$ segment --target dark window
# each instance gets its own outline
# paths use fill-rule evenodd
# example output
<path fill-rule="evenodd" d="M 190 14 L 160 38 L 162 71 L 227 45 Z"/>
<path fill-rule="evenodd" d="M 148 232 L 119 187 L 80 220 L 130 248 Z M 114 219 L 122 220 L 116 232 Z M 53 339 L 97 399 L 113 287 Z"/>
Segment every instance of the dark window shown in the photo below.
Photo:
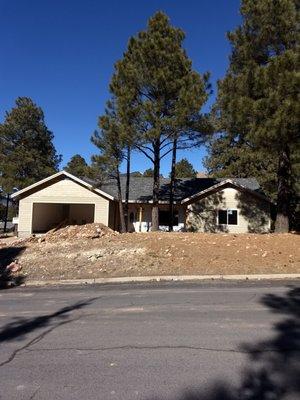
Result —
<path fill-rule="evenodd" d="M 227 224 L 227 210 L 219 210 L 218 213 L 218 223 L 221 224 Z"/>
<path fill-rule="evenodd" d="M 223 225 L 237 225 L 238 223 L 237 218 L 237 210 L 227 209 L 229 210 L 218 210 L 218 224 Z"/>
<path fill-rule="evenodd" d="M 169 224 L 170 218 L 170 214 L 168 210 L 159 210 L 159 225 L 162 226 L 168 226 Z M 174 211 L 173 220 L 173 225 L 176 226 L 178 225 L 178 211 Z"/>
<path fill-rule="evenodd" d="M 228 225 L 237 225 L 237 210 L 228 210 Z"/>

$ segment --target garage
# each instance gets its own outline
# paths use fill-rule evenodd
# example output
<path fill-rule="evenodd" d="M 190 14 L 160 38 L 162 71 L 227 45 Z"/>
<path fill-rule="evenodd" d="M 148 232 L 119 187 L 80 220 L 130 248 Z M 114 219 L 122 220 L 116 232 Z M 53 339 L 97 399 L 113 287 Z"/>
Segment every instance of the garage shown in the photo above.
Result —
<path fill-rule="evenodd" d="M 95 210 L 95 204 L 74 204 L 52 203 L 33 203 L 32 216 L 32 233 L 43 233 L 48 231 L 63 223 L 68 224 L 76 225 L 80 225 L 94 222 Z"/>

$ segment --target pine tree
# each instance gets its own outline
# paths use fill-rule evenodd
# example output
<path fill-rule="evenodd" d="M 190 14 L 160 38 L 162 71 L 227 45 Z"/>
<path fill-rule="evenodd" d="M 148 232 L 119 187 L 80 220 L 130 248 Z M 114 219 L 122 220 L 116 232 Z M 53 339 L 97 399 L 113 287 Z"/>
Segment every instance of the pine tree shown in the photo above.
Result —
<path fill-rule="evenodd" d="M 210 176 L 221 178 L 229 178 L 233 177 L 240 178 L 244 178 L 255 177 L 258 181 L 264 193 L 270 197 L 274 202 L 276 199 L 276 181 L 277 183 L 276 171 L 278 162 L 276 153 L 271 153 L 262 148 L 258 149 L 241 135 L 237 135 L 226 132 L 209 141 L 208 146 L 208 156 L 204 159 L 204 164 Z"/>
<path fill-rule="evenodd" d="M 181 178 L 196 178 L 197 173 L 192 164 L 185 158 L 184 158 L 175 164 L 175 175 L 176 179 Z"/>
<path fill-rule="evenodd" d="M 199 127 L 199 112 L 207 97 L 207 75 L 202 77 L 192 69 L 191 62 L 188 58 L 182 46 L 184 35 L 182 30 L 172 27 L 167 16 L 163 12 L 158 12 L 149 20 L 147 30 L 130 39 L 127 50 L 124 55 L 123 59 L 117 62 L 111 85 L 111 90 L 116 97 L 120 114 L 122 118 L 126 117 L 131 129 L 135 134 L 134 146 L 148 158 L 153 164 L 153 193 L 152 230 L 158 230 L 158 210 L 160 179 L 160 160 L 174 149 L 174 139 L 176 139 L 176 148 L 184 148 L 194 142 L 199 141 L 199 134 L 193 135 Z"/>
<path fill-rule="evenodd" d="M 36 105 L 30 98 L 20 97 L 16 101 L 16 107 L 6 113 L 5 120 L 0 126 L 0 185 L 5 192 L 11 193 L 14 188 L 21 189 L 56 172 L 58 168 L 61 158 L 57 153 L 53 144 L 53 133 L 48 130 L 44 120 L 44 114 L 41 108 Z"/>
<path fill-rule="evenodd" d="M 68 172 L 78 177 L 83 177 L 88 176 L 89 172 L 88 170 L 89 168 L 88 164 L 82 156 L 78 154 L 75 154 L 70 160 L 64 169 Z"/>
<path fill-rule="evenodd" d="M 298 49 L 299 37 L 299 6 L 296 0 L 243 0 L 241 5 L 242 23 L 235 31 L 228 34 L 232 47 L 232 53 L 230 59 L 230 65 L 225 78 L 219 84 L 217 107 L 220 118 L 222 131 L 228 132 L 233 137 L 239 135 L 243 137 L 242 142 L 247 142 L 252 146 L 259 162 L 266 149 L 277 164 L 276 172 L 277 186 L 277 208 L 276 231 L 287 231 L 290 214 L 290 200 L 292 192 L 292 177 L 291 152 L 293 147 L 299 140 L 299 121 L 300 109 L 298 97 L 299 89 L 299 53 Z"/>
<path fill-rule="evenodd" d="M 153 177 L 154 175 L 154 170 L 151 168 L 146 169 L 143 173 L 143 176 L 146 177 Z"/>
<path fill-rule="evenodd" d="M 126 158 L 128 148 L 124 129 L 118 118 L 114 99 L 107 102 L 107 107 L 104 115 L 100 116 L 98 121 L 99 131 L 95 131 L 90 140 L 97 146 L 100 151 L 100 155 L 94 155 L 92 158 L 93 163 L 104 166 L 107 175 L 111 178 L 116 180 L 118 192 L 118 198 L 120 221 L 120 229 L 121 233 L 126 232 L 126 225 L 123 206 L 120 173 L 120 168 L 121 164 Z"/>

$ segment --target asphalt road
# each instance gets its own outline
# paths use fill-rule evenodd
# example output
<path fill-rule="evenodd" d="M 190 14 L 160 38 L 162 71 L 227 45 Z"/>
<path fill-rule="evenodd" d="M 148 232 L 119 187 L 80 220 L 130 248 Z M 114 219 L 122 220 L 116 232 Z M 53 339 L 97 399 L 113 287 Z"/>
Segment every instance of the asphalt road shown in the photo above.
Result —
<path fill-rule="evenodd" d="M 299 282 L 240 283 L 183 283 L 140 285 L 81 286 L 48 288 L 17 288 L 0 292 L 0 400 L 58 399 L 79 400 L 105 399 L 178 400 L 300 399 L 300 355 L 299 336 L 300 286 Z"/>

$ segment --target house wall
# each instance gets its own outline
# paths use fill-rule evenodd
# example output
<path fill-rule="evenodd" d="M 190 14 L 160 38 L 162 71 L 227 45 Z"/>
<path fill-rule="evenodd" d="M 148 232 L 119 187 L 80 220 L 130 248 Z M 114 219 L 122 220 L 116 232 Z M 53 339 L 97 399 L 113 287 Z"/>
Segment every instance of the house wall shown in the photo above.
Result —
<path fill-rule="evenodd" d="M 94 204 L 95 208 L 94 215 L 94 222 L 99 222 L 108 225 L 109 207 L 109 200 L 106 199 L 75 182 L 69 179 L 63 179 L 34 192 L 23 198 L 19 202 L 19 217 L 18 232 L 19 236 L 27 236 L 32 233 L 33 205 L 35 203 L 78 204 Z"/>
<path fill-rule="evenodd" d="M 129 217 L 132 212 L 134 216 L 133 222 L 129 222 L 129 230 L 132 232 L 147 232 L 151 230 L 152 212 L 152 204 L 129 204 Z M 184 230 L 185 226 L 185 207 L 180 205 L 181 206 L 176 206 L 176 210 L 178 210 L 178 225 L 173 227 L 174 231 Z M 169 205 L 160 204 L 159 207 L 160 210 L 169 210 Z M 161 230 L 168 230 L 168 226 L 164 226 L 160 225 L 159 228 Z M 142 209 L 142 219 L 140 224 L 139 218 L 140 214 L 140 206 Z"/>
<path fill-rule="evenodd" d="M 270 213 L 270 204 L 263 200 L 253 196 L 247 192 L 240 191 L 234 188 L 228 187 L 192 203 L 187 206 L 186 228 L 188 231 L 209 232 L 223 232 L 236 233 L 259 232 L 261 233 L 270 231 L 271 222 Z M 218 225 L 217 217 L 219 209 L 236 209 L 238 212 L 238 225 Z"/>

